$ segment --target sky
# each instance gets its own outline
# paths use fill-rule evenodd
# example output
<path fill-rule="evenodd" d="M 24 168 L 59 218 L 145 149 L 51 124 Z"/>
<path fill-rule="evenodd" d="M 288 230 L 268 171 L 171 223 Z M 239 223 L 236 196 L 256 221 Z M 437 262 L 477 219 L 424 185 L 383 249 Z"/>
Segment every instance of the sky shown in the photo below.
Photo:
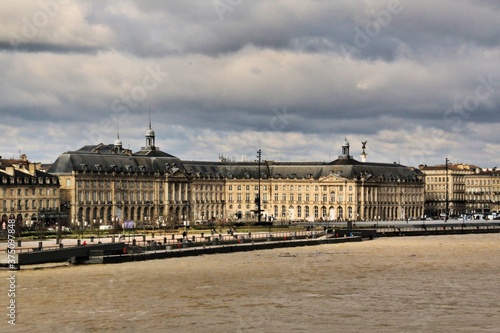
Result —
<path fill-rule="evenodd" d="M 397 163 L 411 166 L 443 164 L 447 157 L 451 163 L 465 163 L 488 167 L 500 165 L 500 2 L 496 0 L 357 0 L 249 0 L 93 1 L 41 0 L 37 1 L 8 1 L 0 11 L 0 155 L 4 158 L 16 158 L 22 153 L 34 162 L 51 163 L 63 152 L 77 150 L 85 145 L 110 144 L 119 136 L 125 147 L 137 152 L 145 143 L 145 134 L 151 122 L 159 149 L 185 160 L 217 161 L 221 154 L 233 160 L 255 160 L 259 148 L 263 159 L 279 161 L 332 161 L 341 154 L 341 145 L 348 140 L 352 157 L 360 160 L 361 141 L 366 141 L 367 161 Z"/>

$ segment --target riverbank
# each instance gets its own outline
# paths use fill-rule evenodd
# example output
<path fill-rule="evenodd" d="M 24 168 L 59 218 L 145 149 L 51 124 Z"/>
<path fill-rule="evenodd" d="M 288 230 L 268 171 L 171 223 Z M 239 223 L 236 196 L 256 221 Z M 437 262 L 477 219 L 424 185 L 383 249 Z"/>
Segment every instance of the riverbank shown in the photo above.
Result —
<path fill-rule="evenodd" d="M 322 244 L 352 242 L 379 237 L 390 237 L 500 233 L 500 226 L 496 223 L 471 223 L 445 222 L 417 225 L 406 224 L 390 225 L 375 229 L 354 228 L 350 230 L 344 229 L 329 229 L 292 232 L 276 232 L 238 233 L 230 231 L 226 234 L 207 233 L 193 234 L 148 235 L 144 234 L 124 235 L 98 238 L 92 237 L 85 239 L 68 239 L 41 241 L 24 241 L 0 243 L 0 267 L 18 269 L 22 266 L 59 262 L 70 262 L 74 264 L 95 264 L 118 263 L 183 257 L 222 253 L 242 252 L 278 248 L 318 245 Z"/>

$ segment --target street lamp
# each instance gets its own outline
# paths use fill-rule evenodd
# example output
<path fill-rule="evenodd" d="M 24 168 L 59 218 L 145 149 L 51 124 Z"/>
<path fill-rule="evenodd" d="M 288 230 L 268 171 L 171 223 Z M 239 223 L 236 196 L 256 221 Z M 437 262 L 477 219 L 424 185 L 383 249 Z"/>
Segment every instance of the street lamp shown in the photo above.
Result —
<path fill-rule="evenodd" d="M 446 223 L 448 219 L 449 209 L 449 187 L 448 170 L 448 166 L 449 162 L 448 158 L 445 158 L 445 164 L 446 180 L 446 184 L 445 203 L 445 221 Z"/>
<path fill-rule="evenodd" d="M 256 200 L 258 212 L 258 223 L 260 226 L 261 220 L 261 180 L 260 182 L 261 174 L 261 155 L 262 153 L 260 148 L 257 152 L 258 162 L 258 194 Z"/>
<path fill-rule="evenodd" d="M 103 220 L 101 219 L 103 218 L 99 219 L 98 232 L 98 241 L 99 245 L 101 243 L 100 240 L 100 225 L 102 225 Z"/>

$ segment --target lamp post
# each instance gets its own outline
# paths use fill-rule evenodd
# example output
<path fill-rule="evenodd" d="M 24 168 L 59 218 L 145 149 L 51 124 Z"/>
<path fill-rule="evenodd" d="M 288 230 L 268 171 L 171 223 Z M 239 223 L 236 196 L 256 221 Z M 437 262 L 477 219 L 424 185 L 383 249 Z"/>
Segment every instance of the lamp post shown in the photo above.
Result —
<path fill-rule="evenodd" d="M 261 155 L 262 153 L 260 148 L 257 152 L 258 162 L 258 194 L 256 199 L 257 203 L 258 224 L 260 225 L 261 221 L 261 183 L 260 179 L 261 177 Z"/>
<path fill-rule="evenodd" d="M 103 221 L 101 217 L 99 220 L 98 229 L 98 244 L 100 244 L 101 243 L 100 238 L 100 226 L 101 226 Z"/>
<path fill-rule="evenodd" d="M 448 219 L 449 209 L 449 188 L 448 169 L 448 165 L 449 161 L 448 158 L 445 158 L 445 166 L 446 180 L 446 184 L 445 189 L 446 187 L 445 200 L 445 221 L 446 223 Z"/>

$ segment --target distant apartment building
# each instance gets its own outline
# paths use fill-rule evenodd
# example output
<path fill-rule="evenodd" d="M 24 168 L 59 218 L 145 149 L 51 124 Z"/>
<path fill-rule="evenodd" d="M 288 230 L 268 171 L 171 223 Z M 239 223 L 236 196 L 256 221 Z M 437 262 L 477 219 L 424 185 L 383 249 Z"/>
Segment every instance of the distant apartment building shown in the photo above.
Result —
<path fill-rule="evenodd" d="M 47 227 L 53 224 L 57 223 L 57 214 L 60 210 L 60 203 L 59 182 L 58 177 L 42 171 L 40 163 L 32 163 L 27 160 L 26 155 L 21 155 L 20 159 L 2 159 L 0 156 L 0 211 L 3 230 L 8 219 L 15 219 L 17 227 L 31 227 L 29 228 Z M 45 216 L 44 212 L 47 212 L 47 216 Z"/>
<path fill-rule="evenodd" d="M 418 167 L 425 175 L 425 214 L 429 217 L 436 217 L 445 215 L 448 212 L 449 217 L 456 217 L 466 214 L 487 214 L 500 209 L 500 172 L 495 169 L 482 169 L 478 166 L 466 164 L 443 164 L 431 166 L 421 165 Z"/>
<path fill-rule="evenodd" d="M 466 196 L 465 197 L 466 213 L 471 214 L 482 214 L 486 215 L 491 213 L 500 211 L 500 170 L 492 169 L 485 169 L 475 168 L 472 173 L 465 176 L 465 182 L 466 188 L 465 192 Z"/>
<path fill-rule="evenodd" d="M 477 167 L 465 164 L 444 164 L 431 166 L 421 165 L 418 167 L 425 175 L 425 215 L 428 217 L 434 217 L 446 215 L 451 216 L 456 216 L 466 212 L 466 184 L 465 177 L 473 172 L 473 170 Z"/>

